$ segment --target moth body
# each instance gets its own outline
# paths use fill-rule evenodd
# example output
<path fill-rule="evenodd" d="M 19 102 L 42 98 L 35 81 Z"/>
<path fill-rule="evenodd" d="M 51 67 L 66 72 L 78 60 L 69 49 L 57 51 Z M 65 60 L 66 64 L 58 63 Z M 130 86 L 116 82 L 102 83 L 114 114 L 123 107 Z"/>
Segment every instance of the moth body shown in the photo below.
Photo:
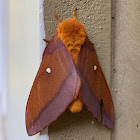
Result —
<path fill-rule="evenodd" d="M 78 56 L 80 52 L 81 47 L 85 40 L 86 36 L 86 31 L 83 24 L 77 20 L 78 19 L 74 17 L 72 18 L 68 18 L 62 22 L 59 23 L 57 30 L 59 38 L 61 39 L 65 46 L 68 50 L 72 56 L 73 60 L 74 60 L 75 64 L 77 64 Z M 76 112 L 80 112 L 82 110 L 83 104 L 83 103 L 79 97 L 79 96 L 75 99 L 74 100 L 69 107 L 70 111 L 74 113 Z"/>
<path fill-rule="evenodd" d="M 75 13 L 75 11 L 74 10 L 73 17 L 74 18 L 69 18 L 65 19 L 62 23 L 59 19 L 59 24 L 57 28 L 57 32 L 59 37 L 62 41 L 65 46 L 72 56 L 73 60 L 74 60 L 75 64 L 77 64 L 78 58 L 79 52 L 80 54 L 81 47 L 84 42 L 86 38 L 86 31 L 83 24 L 77 20 Z M 80 112 L 81 111 L 83 106 L 83 102 L 81 100 L 79 96 L 79 93 L 74 93 L 77 95 L 78 95 L 76 99 L 75 98 L 71 104 L 70 103 L 69 110 L 74 113 L 76 112 Z"/>

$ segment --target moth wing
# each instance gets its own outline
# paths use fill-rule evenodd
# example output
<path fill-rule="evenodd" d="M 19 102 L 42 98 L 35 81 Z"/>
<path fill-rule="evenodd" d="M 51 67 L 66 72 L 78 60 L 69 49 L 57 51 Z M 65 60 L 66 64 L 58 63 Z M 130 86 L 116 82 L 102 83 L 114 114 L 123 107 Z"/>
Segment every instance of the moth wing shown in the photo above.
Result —
<path fill-rule="evenodd" d="M 42 61 L 31 90 L 30 93 L 27 104 L 26 109 L 26 127 L 28 135 L 33 135 L 39 132 L 49 125 L 51 123 L 56 120 L 58 116 L 62 114 L 73 99 L 75 94 L 78 90 L 80 87 L 80 79 L 77 74 L 75 66 L 71 56 L 68 51 L 63 44 L 56 34 L 53 38 L 48 44 L 44 52 Z M 48 67 L 48 73 L 46 70 Z"/>
<path fill-rule="evenodd" d="M 83 45 L 82 45 L 80 53 L 78 59 L 78 68 L 81 79 L 81 83 L 80 96 L 88 109 L 96 119 L 100 122 L 101 122 L 101 101 L 103 104 L 103 125 L 109 128 L 113 128 L 114 120 L 114 111 L 112 99 L 110 91 L 106 81 L 102 70 L 99 63 L 93 44 L 86 38 L 86 39 Z"/>

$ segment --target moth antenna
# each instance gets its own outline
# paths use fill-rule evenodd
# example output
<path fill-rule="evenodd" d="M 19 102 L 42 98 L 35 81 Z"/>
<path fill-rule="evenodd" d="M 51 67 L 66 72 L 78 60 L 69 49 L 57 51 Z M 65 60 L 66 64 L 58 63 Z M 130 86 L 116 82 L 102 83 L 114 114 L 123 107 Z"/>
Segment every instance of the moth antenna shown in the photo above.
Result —
<path fill-rule="evenodd" d="M 51 40 L 43 39 L 45 42 L 49 42 Z"/>
<path fill-rule="evenodd" d="M 78 18 L 76 16 L 76 12 L 77 8 L 75 7 L 74 6 L 73 13 L 73 18 Z"/>
<path fill-rule="evenodd" d="M 58 23 L 62 22 L 61 21 L 58 15 L 55 13 L 54 15 L 57 19 Z"/>

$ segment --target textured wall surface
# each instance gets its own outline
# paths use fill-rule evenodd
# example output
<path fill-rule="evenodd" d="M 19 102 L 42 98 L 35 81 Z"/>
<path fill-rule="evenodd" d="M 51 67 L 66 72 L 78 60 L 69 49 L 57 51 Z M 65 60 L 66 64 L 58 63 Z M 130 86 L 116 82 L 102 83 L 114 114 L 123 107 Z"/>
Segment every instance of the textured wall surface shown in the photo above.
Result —
<path fill-rule="evenodd" d="M 58 140 L 62 139 L 67 140 L 133 140 L 140 140 L 140 74 L 140 10 L 140 0 L 112 0 L 112 7 L 109 0 L 105 2 L 102 0 L 87 0 L 89 1 L 82 0 L 60 1 L 50 0 L 42 1 L 41 2 L 41 35 L 46 36 L 47 39 L 51 39 L 52 35 L 56 28 L 57 22 L 54 17 L 52 13 L 57 12 L 61 16 L 61 20 L 72 16 L 72 10 L 73 6 L 78 6 L 77 15 L 79 20 L 84 23 L 90 40 L 95 42 L 95 46 L 98 56 L 99 60 L 104 72 L 108 82 L 111 86 L 111 89 L 114 103 L 115 111 L 115 129 L 111 132 L 96 122 L 92 117 L 89 112 L 87 112 L 85 108 L 81 113 L 73 114 L 67 111 L 55 122 L 49 127 L 49 132 L 50 140 Z M 111 8 L 112 10 L 112 34 L 110 34 L 111 26 Z M 112 45 L 109 43 L 112 42 Z"/>
<path fill-rule="evenodd" d="M 115 127 L 112 137 L 113 140 L 139 140 L 140 138 L 140 1 L 138 0 L 114 0 L 114 8 L 113 12 L 114 20 L 113 24 L 114 28 L 113 34 L 114 34 L 113 38 L 112 49 L 113 56 L 114 60 L 113 60 L 112 64 L 114 68 L 114 77 L 112 77 L 112 83 L 114 99 L 115 109 L 116 116 Z"/>
<path fill-rule="evenodd" d="M 44 38 L 49 39 L 51 39 L 57 27 L 57 21 L 54 16 L 55 11 L 60 17 L 62 21 L 63 20 L 67 18 L 72 16 L 73 7 L 76 6 L 77 8 L 77 16 L 79 20 L 83 23 L 85 27 L 90 40 L 95 43 L 95 46 L 99 60 L 104 72 L 106 78 L 109 85 L 110 85 L 110 81 L 111 51 L 110 53 L 111 45 L 110 37 L 111 33 L 111 0 L 70 0 L 41 0 L 40 7 L 40 26 L 41 46 L 42 44 L 41 53 L 45 47 L 45 43 L 41 40 Z M 67 111 L 55 122 L 49 126 L 48 131 L 50 139 L 51 140 L 104 140 L 110 140 L 111 132 L 111 131 L 104 127 L 96 121 L 86 109 L 82 109 L 84 110 L 80 113 L 73 114 L 68 111 Z"/>

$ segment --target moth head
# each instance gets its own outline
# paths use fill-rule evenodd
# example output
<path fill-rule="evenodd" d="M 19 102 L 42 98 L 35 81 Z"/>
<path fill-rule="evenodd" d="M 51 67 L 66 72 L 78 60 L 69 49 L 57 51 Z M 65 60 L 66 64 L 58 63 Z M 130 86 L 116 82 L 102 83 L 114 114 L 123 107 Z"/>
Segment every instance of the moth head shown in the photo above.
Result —
<path fill-rule="evenodd" d="M 67 33 L 71 35 L 79 34 L 82 30 L 84 37 L 86 33 L 86 32 L 83 24 L 79 21 L 78 20 L 76 16 L 76 12 L 77 8 L 75 7 L 74 6 L 73 14 L 73 18 L 68 18 L 66 19 L 62 22 L 57 14 L 55 12 L 55 15 L 57 19 L 59 24 L 58 25 L 57 30 L 59 34 L 67 34 Z"/>

